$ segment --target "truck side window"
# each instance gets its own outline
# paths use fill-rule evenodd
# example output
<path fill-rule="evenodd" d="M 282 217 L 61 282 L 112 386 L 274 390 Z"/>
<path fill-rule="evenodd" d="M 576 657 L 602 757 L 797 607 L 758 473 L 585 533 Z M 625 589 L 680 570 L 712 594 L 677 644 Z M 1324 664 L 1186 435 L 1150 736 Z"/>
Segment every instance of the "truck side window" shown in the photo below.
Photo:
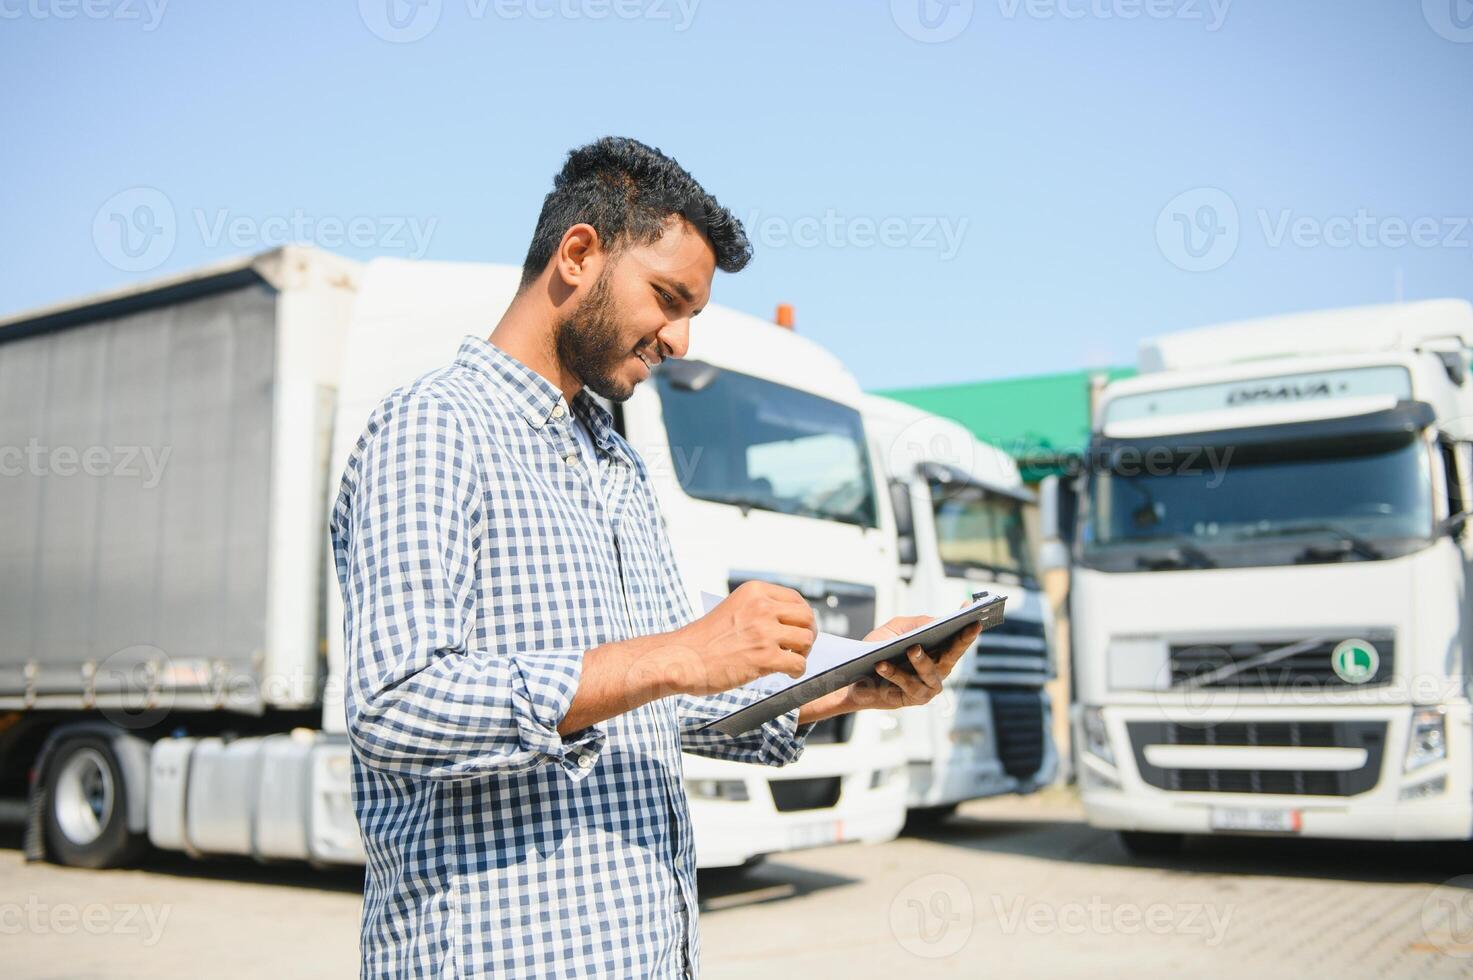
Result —
<path fill-rule="evenodd" d="M 1461 475 L 1455 443 L 1441 437 L 1438 442 L 1443 464 L 1445 478 L 1447 513 L 1452 516 L 1465 510 Z"/>

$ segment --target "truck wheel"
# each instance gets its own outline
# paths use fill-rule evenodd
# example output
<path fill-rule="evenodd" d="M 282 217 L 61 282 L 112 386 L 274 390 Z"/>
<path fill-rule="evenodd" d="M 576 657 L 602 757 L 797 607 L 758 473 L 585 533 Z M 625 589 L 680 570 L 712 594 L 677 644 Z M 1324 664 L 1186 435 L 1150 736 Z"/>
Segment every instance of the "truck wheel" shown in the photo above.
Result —
<path fill-rule="evenodd" d="M 63 865 L 96 869 L 122 865 L 138 855 L 144 844 L 144 836 L 130 832 L 127 823 L 128 790 L 121 768 L 109 743 L 100 737 L 77 737 L 58 745 L 47 765 L 43 819 L 48 855 Z"/>
<path fill-rule="evenodd" d="M 1145 832 L 1137 831 L 1119 831 L 1119 838 L 1123 848 L 1129 855 L 1139 858 L 1155 858 L 1175 856 L 1182 851 L 1185 843 L 1185 835 L 1178 833 Z"/>

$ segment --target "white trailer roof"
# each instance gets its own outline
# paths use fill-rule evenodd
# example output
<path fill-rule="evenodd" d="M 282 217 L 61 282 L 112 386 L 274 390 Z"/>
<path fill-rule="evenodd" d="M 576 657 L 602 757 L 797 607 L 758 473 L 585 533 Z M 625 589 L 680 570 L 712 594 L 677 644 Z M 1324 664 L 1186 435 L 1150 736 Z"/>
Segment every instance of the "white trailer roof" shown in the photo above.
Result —
<path fill-rule="evenodd" d="M 872 445 L 890 476 L 906 479 L 920 463 L 935 463 L 961 471 L 983 486 L 1015 495 L 1025 492 L 1017 463 L 1002 449 L 980 440 L 969 429 L 955 421 L 881 395 L 865 394 L 861 409 Z"/>
<path fill-rule="evenodd" d="M 351 289 L 355 284 L 359 264 L 311 245 L 290 245 L 263 252 L 232 258 L 177 274 L 163 276 L 0 317 L 0 339 L 31 334 L 172 303 L 244 284 L 254 278 L 280 290 L 299 287 L 314 278 L 324 278 Z"/>
<path fill-rule="evenodd" d="M 1473 304 L 1456 298 L 1336 309 L 1247 320 L 1183 331 L 1149 338 L 1140 344 L 1138 362 L 1142 373 L 1199 368 L 1274 358 L 1383 351 L 1406 351 L 1424 348 L 1445 350 L 1473 346 Z"/>

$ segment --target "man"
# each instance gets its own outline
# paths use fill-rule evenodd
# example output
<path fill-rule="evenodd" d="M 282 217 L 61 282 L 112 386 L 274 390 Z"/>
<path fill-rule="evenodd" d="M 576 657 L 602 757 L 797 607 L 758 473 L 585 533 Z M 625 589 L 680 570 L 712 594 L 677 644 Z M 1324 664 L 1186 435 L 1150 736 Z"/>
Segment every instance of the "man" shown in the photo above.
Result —
<path fill-rule="evenodd" d="M 798 592 L 766 584 L 744 584 L 705 617 L 692 617 L 645 468 L 589 392 L 620 402 L 664 359 L 686 353 L 690 320 L 706 305 L 715 268 L 738 272 L 751 256 L 742 226 L 672 160 L 634 140 L 607 138 L 572 152 L 543 206 L 518 293 L 488 339 L 467 338 L 453 364 L 390 394 L 374 412 L 344 474 L 332 521 L 335 561 L 346 604 L 347 720 L 354 751 L 354 804 L 368 854 L 362 934 L 364 977 L 693 977 L 698 965 L 694 855 L 681 773 L 681 751 L 777 765 L 796 760 L 812 722 L 866 706 L 892 708 L 928 701 L 976 633 L 971 629 L 938 662 L 913 649 L 914 673 L 890 670 L 888 683 L 840 690 L 736 739 L 693 730 L 756 697 L 734 689 L 769 672 L 800 675 L 815 634 L 813 614 Z M 907 631 L 925 620 L 902 617 L 871 634 L 875 638 Z"/>

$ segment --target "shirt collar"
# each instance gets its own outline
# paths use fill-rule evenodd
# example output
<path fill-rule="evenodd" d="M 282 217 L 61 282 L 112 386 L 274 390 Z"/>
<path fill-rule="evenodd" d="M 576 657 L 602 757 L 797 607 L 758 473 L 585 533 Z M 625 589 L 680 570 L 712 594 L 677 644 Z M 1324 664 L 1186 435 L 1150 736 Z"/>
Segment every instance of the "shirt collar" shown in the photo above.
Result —
<path fill-rule="evenodd" d="M 515 409 L 532 428 L 539 430 L 571 409 L 584 422 L 597 446 L 611 454 L 617 452 L 612 417 L 585 388 L 579 391 L 570 405 L 564 401 L 561 391 L 548 380 L 484 338 L 468 335 L 461 344 L 455 363 L 489 377 L 510 398 Z"/>

